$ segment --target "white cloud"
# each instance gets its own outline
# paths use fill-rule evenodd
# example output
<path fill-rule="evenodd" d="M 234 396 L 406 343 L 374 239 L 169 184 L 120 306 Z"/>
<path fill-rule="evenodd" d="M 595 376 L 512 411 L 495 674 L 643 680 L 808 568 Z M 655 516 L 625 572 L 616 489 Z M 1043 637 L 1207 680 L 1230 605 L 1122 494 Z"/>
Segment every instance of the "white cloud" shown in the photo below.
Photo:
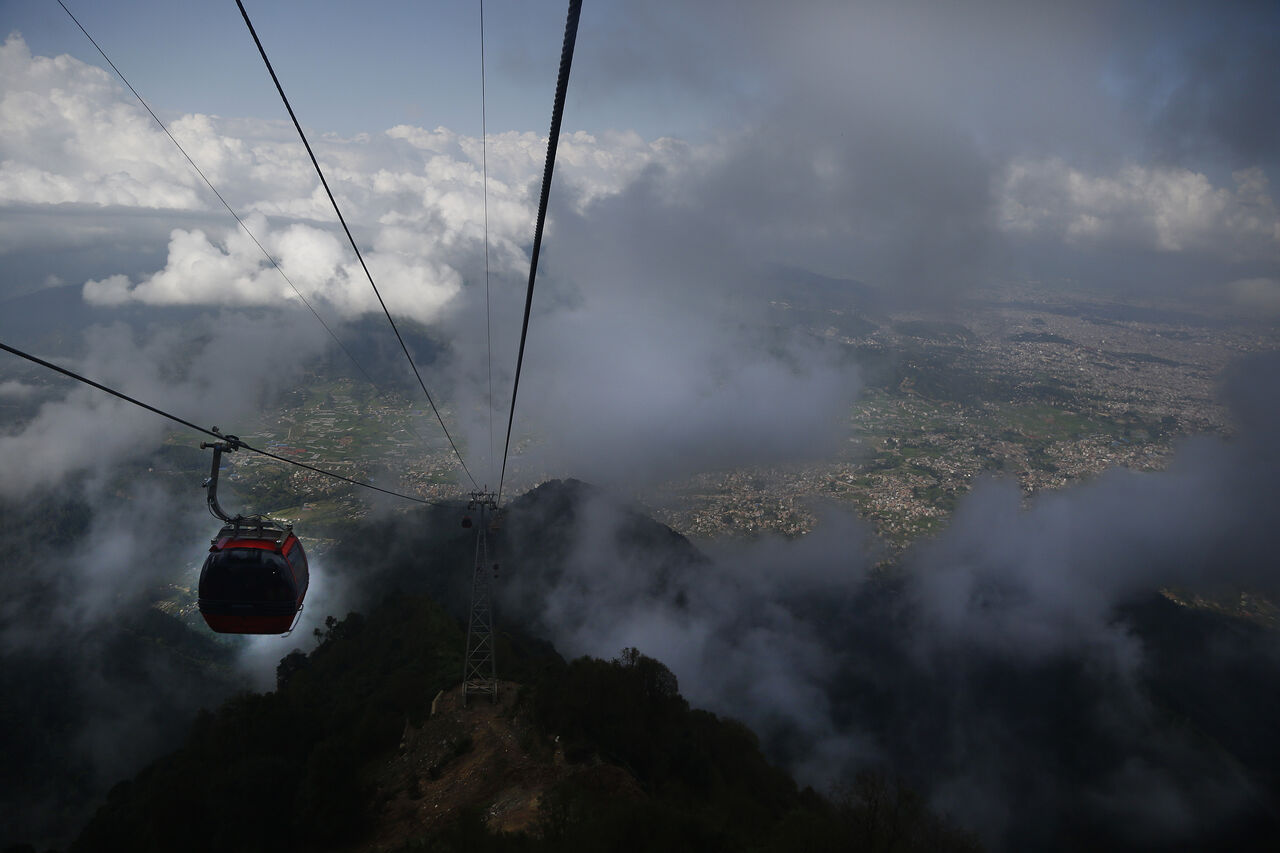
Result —
<path fill-rule="evenodd" d="M 130 104 L 104 71 L 64 55 L 53 59 L 32 56 L 21 36 L 11 35 L 0 48 L 0 75 L 5 83 L 0 103 L 0 203 L 55 204 L 73 202 L 93 205 L 191 209 L 203 206 L 181 155 L 138 104 Z"/>
<path fill-rule="evenodd" d="M 1238 309 L 1251 315 L 1272 318 L 1280 317 L 1280 281 L 1270 278 L 1253 278 L 1235 280 L 1227 285 L 1227 291 L 1231 300 Z"/>
<path fill-rule="evenodd" d="M 0 382 L 0 399 L 23 399 L 32 396 L 36 390 L 35 386 L 28 385 L 15 380 Z"/>
<path fill-rule="evenodd" d="M 347 318 L 380 308 L 359 264 L 339 237 L 329 231 L 297 223 L 280 232 L 271 231 L 264 216 L 252 216 L 246 221 L 251 231 L 278 262 L 289 280 L 280 275 L 245 231 L 234 225 L 214 240 L 202 230 L 175 229 L 170 237 L 165 268 L 136 282 L 120 274 L 84 283 L 84 298 L 90 303 L 111 306 L 134 302 L 156 305 L 275 305 L 300 301 L 294 287 L 310 301 L 319 297 Z M 366 253 L 366 261 L 385 299 L 403 313 L 428 324 L 437 318 L 439 310 L 461 289 L 461 275 L 450 266 L 420 255 L 390 250 Z"/>
<path fill-rule="evenodd" d="M 855 371 L 839 362 L 837 354 L 799 338 L 765 342 L 759 335 L 690 316 L 670 316 L 657 307 L 612 296 L 607 303 L 588 295 L 582 307 L 543 317 L 540 347 L 531 359 L 525 408 L 540 424 L 539 433 L 555 436 L 549 470 L 572 470 L 595 481 L 632 484 L 659 481 L 691 471 L 830 456 L 838 446 L 849 404 L 860 385 Z"/>
<path fill-rule="evenodd" d="M 215 246 L 202 231 L 176 229 L 170 235 L 168 263 L 164 269 L 133 286 L 124 275 L 114 275 L 102 280 L 89 280 L 84 287 L 85 300 L 95 304 L 118 305 L 132 300 L 161 305 L 212 303 L 241 304 L 270 304 L 285 296 L 280 291 L 286 284 L 277 276 L 269 280 L 264 278 L 258 260 L 252 255 L 258 251 L 243 231 L 231 231 L 223 246 Z"/>
<path fill-rule="evenodd" d="M 84 299 L 98 305 L 265 305 L 298 298 L 246 234 L 236 227 L 179 152 L 129 94 L 102 70 L 69 57 L 33 57 L 20 36 L 12 35 L 0 50 L 0 66 L 5 73 L 0 113 L 0 205 L 118 207 L 197 211 L 183 227 L 169 228 L 166 266 L 148 275 L 108 269 L 85 283 Z M 318 136 L 311 141 L 336 197 L 392 310 L 430 323 L 459 291 L 464 278 L 479 275 L 485 236 L 485 188 L 481 140 L 440 128 L 432 131 L 401 125 L 379 135 Z M 322 297 L 347 317 L 377 309 L 376 299 L 336 223 L 333 209 L 303 149 L 286 124 L 189 114 L 170 122 L 170 130 L 305 295 Z M 547 139 L 534 133 L 507 133 L 489 136 L 487 204 L 491 265 L 496 273 L 522 273 L 526 268 Z M 683 147 L 666 139 L 650 144 L 633 133 L 569 134 L 560 141 L 556 196 L 580 212 L 592 201 L 619 191 L 649 164 L 683 155 Z M 101 241 L 132 228 L 132 220 L 113 216 L 89 232 Z M 0 246 L 22 247 L 20 221 L 0 227 Z M 72 241 L 71 232 L 49 240 Z"/>
<path fill-rule="evenodd" d="M 494 198 L 523 202 L 529 213 L 522 209 L 520 223 L 527 228 L 530 221 L 538 187 L 529 182 L 542 177 L 547 137 L 530 132 L 509 132 L 488 135 L 486 152 L 481 152 L 481 139 L 474 137 L 462 137 L 442 127 L 432 131 L 401 125 L 387 131 L 390 138 L 402 140 L 415 148 L 436 154 L 429 176 L 437 181 L 461 178 L 478 186 L 480 182 L 482 157 L 487 157 L 491 196 L 490 207 L 491 226 L 494 218 Z M 591 201 L 619 192 L 630 183 L 648 166 L 655 163 L 672 164 L 682 159 L 689 146 L 679 141 L 665 138 L 648 142 L 634 132 L 611 132 L 595 135 L 581 131 L 561 134 L 557 157 L 557 188 L 564 191 L 561 180 L 571 185 L 570 193 L 579 212 Z M 448 174 L 441 171 L 458 163 L 462 157 L 470 168 Z"/>
<path fill-rule="evenodd" d="M 1235 260 L 1280 258 L 1280 218 L 1263 169 L 1253 168 L 1233 172 L 1234 188 L 1215 187 L 1206 175 L 1186 168 L 1166 168 L 1129 165 L 1110 176 L 1091 175 L 1056 158 L 1043 160 L 1021 159 L 1008 164 L 998 182 L 1002 228 L 1014 234 L 1056 236 L 1081 248 L 1098 245 L 1145 248 L 1166 252 L 1199 251 Z"/>

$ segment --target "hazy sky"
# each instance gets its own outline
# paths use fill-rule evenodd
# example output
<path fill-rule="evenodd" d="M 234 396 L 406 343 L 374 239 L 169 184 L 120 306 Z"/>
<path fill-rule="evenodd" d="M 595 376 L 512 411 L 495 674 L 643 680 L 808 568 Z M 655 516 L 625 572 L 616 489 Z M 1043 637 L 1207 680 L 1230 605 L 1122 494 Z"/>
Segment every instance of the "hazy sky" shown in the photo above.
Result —
<path fill-rule="evenodd" d="M 700 201 L 711 215 L 760 218 L 777 231 L 788 221 L 828 272 L 891 280 L 896 267 L 826 243 L 882 242 L 885 232 L 917 227 L 944 243 L 962 215 L 972 230 L 1025 243 L 1038 238 L 1088 252 L 1110 249 L 1193 252 L 1273 267 L 1278 259 L 1273 191 L 1280 140 L 1276 63 L 1268 38 L 1280 23 L 1274 3 L 982 3 L 941 10 L 928 3 L 592 3 L 585 7 L 565 130 L 595 134 L 594 158 L 618 157 L 620 144 L 608 134 L 634 132 L 649 146 L 665 136 L 702 147 L 692 175 L 721 178 Z M 365 138 L 366 170 L 389 166 L 377 151 L 393 127 L 446 128 L 470 139 L 480 131 L 479 12 L 477 3 L 371 3 L 356 13 L 349 4 L 278 2 L 248 5 L 302 120 L 313 133 Z M 177 4 L 145 1 L 70 6 L 162 117 L 208 116 L 210 133 L 250 145 L 285 116 L 233 3 Z M 545 133 L 563 23 L 563 3 L 490 3 L 486 11 L 490 131 Z M 51 156 L 87 117 L 60 110 L 68 121 L 54 132 L 47 90 L 23 79 L 10 57 L 5 67 L 5 177 L 0 202 L 83 199 L 12 186 L 30 167 L 67 180 L 88 178 L 83 167 Z M 4 0 L 0 28 L 23 39 L 23 52 L 102 65 L 101 59 L 54 1 Z M 132 207 L 208 207 L 208 194 L 195 187 L 196 200 L 131 196 Z M 68 66 L 43 81 L 81 99 L 92 95 Z M 282 202 L 305 188 L 256 185 L 252 200 Z M 99 168 L 147 181 L 131 163 L 116 161 Z M 118 100 L 109 82 L 89 109 Z M 179 161 L 172 179 L 191 184 Z M 123 200 L 98 193 L 99 206 Z M 813 221 L 793 222 L 797 207 Z"/>
<path fill-rule="evenodd" d="M 765 342 L 756 334 L 760 287 L 785 287 L 770 270 L 794 268 L 877 284 L 906 304 L 943 308 L 975 285 L 1026 279 L 1193 295 L 1264 318 L 1280 316 L 1280 225 L 1274 183 L 1280 176 L 1280 76 L 1271 43 L 1280 15 L 1273 3 L 983 3 L 943 8 L 931 3 L 588 3 L 582 14 L 531 344 L 529 424 L 569 438 L 553 457 L 593 451 L 580 474 L 605 476 L 743 462 L 757 446 L 767 459 L 823 443 L 810 434 L 779 443 L 757 438 L 789 425 L 761 390 L 791 393 L 789 404 L 827 416 L 856 392 L 856 383 L 800 341 Z M 482 435 L 479 350 L 484 262 L 477 4 L 279 2 L 247 4 L 393 312 L 427 323 L 448 348 L 429 382 L 455 404 L 473 443 Z M 299 305 L 297 297 L 123 88 L 55 2 L 7 0 L 0 9 L 0 299 L 69 285 L 91 318 L 109 324 L 154 306 L 253 313 Z M 377 309 L 233 4 L 120 3 L 71 6 L 298 286 L 335 325 Z M 564 17 L 562 3 L 491 3 L 486 7 L 489 108 L 488 195 L 497 375 L 508 381 Z M 16 345 L 43 343 L 21 312 L 15 308 L 1 327 Z M 665 417 L 666 431 L 636 425 L 639 412 L 710 411 L 703 420 Z M 710 445 L 722 422 L 743 424 L 741 452 Z M 63 339 L 65 356 L 92 343 L 78 333 Z M 315 324 L 306 313 L 284 311 L 292 323 Z M 602 418 L 603 429 L 582 430 L 583 417 Z"/>

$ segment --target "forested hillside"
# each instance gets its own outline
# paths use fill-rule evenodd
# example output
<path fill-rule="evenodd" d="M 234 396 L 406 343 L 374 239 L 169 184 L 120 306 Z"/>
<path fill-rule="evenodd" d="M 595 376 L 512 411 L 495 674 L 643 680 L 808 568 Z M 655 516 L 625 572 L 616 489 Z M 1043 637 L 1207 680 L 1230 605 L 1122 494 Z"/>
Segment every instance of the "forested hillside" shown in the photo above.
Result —
<path fill-rule="evenodd" d="M 508 726 L 522 734 L 521 750 L 546 766 L 545 785 L 535 792 L 537 819 L 521 832 L 500 833 L 485 822 L 494 802 L 453 801 L 454 813 L 435 817 L 432 831 L 415 835 L 413 826 L 396 828 L 407 849 L 482 850 L 792 850 L 801 838 L 808 849 L 970 850 L 978 847 L 971 837 L 930 813 L 918 795 L 881 777 L 866 775 L 832 802 L 805 788 L 765 760 L 755 736 L 742 724 L 688 707 L 669 668 L 631 648 L 612 661 L 582 658 L 567 664 L 543 645 L 506 637 L 499 648 L 506 676 L 519 679 L 518 694 L 506 697 Z M 332 621 L 319 647 L 311 655 L 292 654 L 280 663 L 278 689 L 264 695 L 245 694 L 198 718 L 184 747 L 116 787 L 71 850 L 185 851 L 367 849 L 366 839 L 386 831 L 384 768 L 403 752 L 405 732 L 431 727 L 432 698 L 457 682 L 458 626 L 439 606 L 420 596 L 393 595 L 370 613 Z M 453 760 L 490 746 L 467 736 L 412 783 L 420 800 Z"/>
<path fill-rule="evenodd" d="M 1110 613 L 1115 632 L 1136 652 L 1122 670 L 1082 653 L 1019 657 L 968 640 L 938 648 L 920 611 L 918 579 L 909 565 L 844 576 L 829 555 L 847 546 L 847 535 L 763 544 L 752 561 L 706 554 L 625 502 L 580 482 L 550 482 L 512 501 L 497 536 L 499 675 L 513 685 L 487 717 L 431 716 L 436 695 L 448 710 L 459 677 L 473 533 L 458 526 L 460 512 L 442 507 L 348 524 L 331 532 L 326 562 L 348 585 L 349 616 L 326 621 L 313 651 L 294 650 L 279 661 L 275 691 L 241 694 L 219 709 L 200 713 L 181 748 L 115 789 L 74 849 L 171 849 L 175 836 L 198 849 L 391 849 L 424 841 L 457 849 L 558 849 L 685 842 L 701 849 L 761 849 L 811 833 L 815 850 L 888 819 L 934 840 L 972 841 L 937 814 L 980 833 L 992 849 L 1191 849 L 1215 845 L 1263 850 L 1274 836 L 1280 659 L 1272 629 L 1151 592 Z M 199 703 L 214 709 L 232 674 L 230 650 L 140 602 L 118 601 L 108 628 L 74 635 L 94 645 L 83 666 L 6 669 L 7 686 L 25 701 L 4 706 L 13 724 L 11 794 L 65 786 L 80 765 L 56 764 L 100 726 L 119 722 L 98 705 L 69 703 L 93 684 L 137 725 L 177 745 Z M 68 525 L 49 524 L 47 535 L 83 543 L 71 503 Z M 647 657 L 645 643 L 609 640 L 644 636 L 661 647 Z M 46 579 L 46 603 L 59 587 Z"/>

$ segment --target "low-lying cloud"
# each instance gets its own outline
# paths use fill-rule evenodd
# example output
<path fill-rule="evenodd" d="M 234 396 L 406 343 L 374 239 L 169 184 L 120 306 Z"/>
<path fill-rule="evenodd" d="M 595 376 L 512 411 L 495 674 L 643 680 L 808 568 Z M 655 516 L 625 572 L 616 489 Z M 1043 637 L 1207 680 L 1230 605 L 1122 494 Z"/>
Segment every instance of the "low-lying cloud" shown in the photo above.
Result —
<path fill-rule="evenodd" d="M 155 325 L 138 330 L 122 324 L 92 327 L 85 334 L 83 355 L 78 359 L 53 359 L 89 378 L 207 428 L 218 424 L 228 429 L 293 384 L 307 360 L 323 351 L 329 340 L 323 331 L 296 312 L 280 310 L 250 314 L 230 312 L 208 315 L 178 327 Z M 184 428 L 98 390 L 68 381 L 67 395 L 43 403 L 30 420 L 0 436 L 0 494 L 13 498 L 58 484 L 67 476 L 87 471 L 103 474 L 125 461 L 152 453 L 167 432 Z"/>
<path fill-rule="evenodd" d="M 869 527 L 842 511 L 826 511 L 813 533 L 794 541 L 769 538 L 716 553 L 707 562 L 637 545 L 636 520 L 602 493 L 591 494 L 572 519 L 570 554 L 563 564 L 522 574 L 518 559 L 503 583 L 503 611 L 537 625 L 563 652 L 610 657 L 633 645 L 669 664 L 691 702 L 746 721 L 805 782 L 828 785 L 858 768 L 888 762 L 927 789 L 937 804 L 976 828 L 995 846 L 1047 843 L 1078 816 L 1089 832 L 1162 843 L 1209 837 L 1260 803 L 1257 782 L 1200 741 L 1162 723 L 1144 685 L 1157 676 L 1147 643 L 1169 643 L 1136 608 L 1149 607 L 1160 587 L 1275 590 L 1274 555 L 1280 547 L 1280 502 L 1274 494 L 1280 436 L 1280 359 L 1270 354 L 1238 368 L 1226 387 L 1239 430 L 1233 440 L 1196 439 L 1182 444 L 1167 472 L 1113 471 L 1073 488 L 1037 496 L 1028 507 L 1015 483 L 978 483 L 941 534 L 909 551 L 902 576 L 888 578 L 871 569 L 880 555 Z M 1254 645 L 1248 653 L 1265 670 L 1277 650 Z M 1062 748 L 1082 749 L 1083 769 L 1060 754 Z"/>

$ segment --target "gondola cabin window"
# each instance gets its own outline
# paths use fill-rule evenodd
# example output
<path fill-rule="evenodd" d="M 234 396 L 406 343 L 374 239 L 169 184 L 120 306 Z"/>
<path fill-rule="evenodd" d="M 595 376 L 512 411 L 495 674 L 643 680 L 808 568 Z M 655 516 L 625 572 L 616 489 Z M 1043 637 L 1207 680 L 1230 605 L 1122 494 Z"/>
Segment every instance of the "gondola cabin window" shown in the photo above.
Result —
<path fill-rule="evenodd" d="M 300 544 L 285 555 L 292 567 L 293 575 L 300 599 L 305 594 L 309 586 L 309 568 L 305 553 Z"/>
<path fill-rule="evenodd" d="M 209 555 L 206 570 L 207 582 L 204 587 L 205 597 L 216 599 L 240 599 L 250 601 L 287 601 L 294 598 L 292 573 L 283 556 L 260 549 L 246 548 L 236 548 Z"/>

